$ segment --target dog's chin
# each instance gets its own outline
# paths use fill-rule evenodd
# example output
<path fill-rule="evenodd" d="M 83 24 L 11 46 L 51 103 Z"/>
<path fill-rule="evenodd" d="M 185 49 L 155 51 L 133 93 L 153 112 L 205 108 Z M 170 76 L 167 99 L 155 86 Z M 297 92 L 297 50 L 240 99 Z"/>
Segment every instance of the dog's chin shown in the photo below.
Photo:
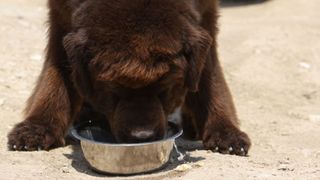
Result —
<path fill-rule="evenodd" d="M 125 144 L 140 143 L 145 143 L 161 140 L 165 137 L 163 136 L 158 136 L 158 137 L 142 138 L 141 139 L 133 137 L 117 138 L 116 137 L 116 142 L 120 144 Z"/>
<path fill-rule="evenodd" d="M 128 143 L 144 143 L 161 140 L 164 139 L 166 134 L 161 131 L 155 132 L 145 130 L 143 131 L 130 131 L 133 133 L 128 133 L 129 131 L 125 133 L 120 133 L 115 136 L 114 136 L 117 143 L 123 144 Z"/>

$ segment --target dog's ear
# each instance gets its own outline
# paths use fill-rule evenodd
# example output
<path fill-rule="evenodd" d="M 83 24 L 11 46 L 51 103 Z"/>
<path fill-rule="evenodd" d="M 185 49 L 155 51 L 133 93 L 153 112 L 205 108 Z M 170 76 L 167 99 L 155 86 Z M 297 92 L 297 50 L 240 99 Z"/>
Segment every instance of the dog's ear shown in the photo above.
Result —
<path fill-rule="evenodd" d="M 212 38 L 206 31 L 202 29 L 195 30 L 191 37 L 188 38 L 188 41 L 185 46 L 184 56 L 187 62 L 186 74 L 185 83 L 186 87 L 192 92 L 197 92 L 202 73 L 202 71 L 205 65 L 208 55 L 208 53 L 212 43 Z"/>
<path fill-rule="evenodd" d="M 68 56 L 68 59 L 71 66 L 72 74 L 72 78 L 75 86 L 81 95 L 85 97 L 90 95 L 92 90 L 89 70 L 88 68 L 88 64 L 92 57 L 91 56 L 88 47 L 87 48 L 88 43 L 88 39 L 86 35 L 84 30 L 70 33 L 64 37 L 63 42 L 64 47 Z"/>

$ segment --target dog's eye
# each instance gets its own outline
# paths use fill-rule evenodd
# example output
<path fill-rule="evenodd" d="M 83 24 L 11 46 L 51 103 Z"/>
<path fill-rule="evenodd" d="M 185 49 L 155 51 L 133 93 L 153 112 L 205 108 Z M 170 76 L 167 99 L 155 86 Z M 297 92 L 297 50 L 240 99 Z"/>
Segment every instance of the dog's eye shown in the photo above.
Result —
<path fill-rule="evenodd" d="M 165 100 L 167 98 L 169 91 L 169 89 L 165 89 L 161 91 L 158 93 L 159 100 L 160 99 L 161 100 Z"/>

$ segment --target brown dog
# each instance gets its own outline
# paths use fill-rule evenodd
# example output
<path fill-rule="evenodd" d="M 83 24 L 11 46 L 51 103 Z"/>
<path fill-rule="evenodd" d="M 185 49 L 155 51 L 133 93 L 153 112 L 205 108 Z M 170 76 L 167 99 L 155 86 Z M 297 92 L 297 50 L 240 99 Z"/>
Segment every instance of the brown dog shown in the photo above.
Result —
<path fill-rule="evenodd" d="M 246 155 L 250 146 L 250 141 L 247 135 L 239 130 L 237 117 L 229 90 L 224 79 L 217 55 L 216 41 L 217 27 L 217 0 L 94 0 L 49 0 L 50 14 L 49 40 L 47 48 L 47 54 L 43 69 L 37 85 L 27 104 L 25 120 L 15 126 L 8 136 L 8 142 L 10 150 L 36 150 L 40 148 L 47 150 L 51 148 L 64 145 L 66 132 L 75 119 L 80 119 L 79 115 L 84 104 L 89 104 L 93 110 L 102 114 L 116 139 L 120 142 L 139 142 L 155 140 L 163 137 L 166 128 L 168 115 L 178 108 L 182 108 L 183 127 L 187 135 L 193 138 L 202 139 L 205 148 L 220 152 L 241 155 Z"/>

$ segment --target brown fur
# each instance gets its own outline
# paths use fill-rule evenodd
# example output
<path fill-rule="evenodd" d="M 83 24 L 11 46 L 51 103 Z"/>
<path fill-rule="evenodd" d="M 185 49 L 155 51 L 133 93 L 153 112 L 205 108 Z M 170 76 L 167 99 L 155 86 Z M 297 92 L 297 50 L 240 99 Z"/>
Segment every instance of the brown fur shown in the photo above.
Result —
<path fill-rule="evenodd" d="M 168 115 L 174 112 L 176 108 L 182 107 L 183 124 L 186 134 L 193 138 L 202 139 L 204 144 L 205 148 L 231 154 L 245 155 L 250 147 L 250 141 L 247 135 L 239 130 L 237 117 L 230 93 L 222 73 L 217 54 L 216 38 L 218 13 L 216 0 L 114 0 L 107 1 L 99 0 L 94 1 L 84 0 L 49 0 L 49 36 L 46 60 L 41 74 L 33 94 L 29 99 L 25 113 L 25 120 L 15 126 L 8 136 L 9 148 L 19 150 L 35 150 L 40 147 L 47 150 L 51 148 L 64 145 L 64 138 L 68 129 L 73 122 L 83 116 L 84 104 L 88 104 L 94 111 L 99 113 L 110 127 L 113 134 L 119 142 L 132 142 L 149 141 L 162 138 L 166 128 Z M 155 133 L 151 136 L 142 140 L 134 136 L 129 132 L 137 132 L 147 130 Z M 228 151 L 231 146 L 233 151 Z"/>

